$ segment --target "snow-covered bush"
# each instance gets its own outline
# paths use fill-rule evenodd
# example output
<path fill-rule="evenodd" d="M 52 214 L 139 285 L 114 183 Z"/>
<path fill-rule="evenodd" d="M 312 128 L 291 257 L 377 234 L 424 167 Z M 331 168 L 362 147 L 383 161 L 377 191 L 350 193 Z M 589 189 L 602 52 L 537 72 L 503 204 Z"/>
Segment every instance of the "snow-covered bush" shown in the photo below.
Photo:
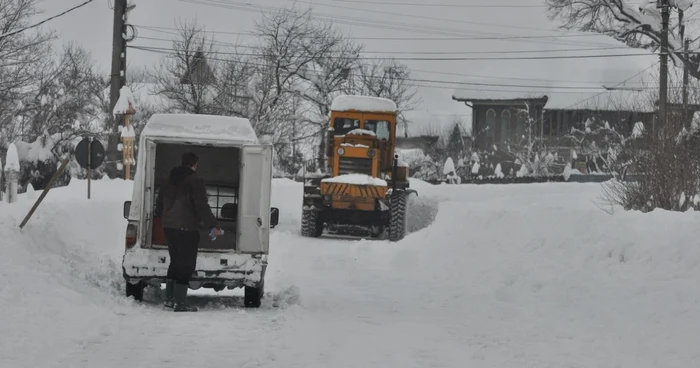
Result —
<path fill-rule="evenodd" d="M 700 193 L 700 131 L 687 131 L 683 128 L 676 134 L 671 127 L 683 124 L 669 124 L 669 128 L 664 130 L 653 138 L 648 134 L 635 138 L 639 140 L 636 145 L 629 145 L 625 147 L 625 162 L 635 167 L 638 176 L 635 181 L 617 179 L 605 184 L 603 199 L 611 206 L 619 205 L 628 210 L 636 210 L 645 212 L 661 209 L 672 211 L 684 211 L 690 208 L 698 209 L 694 200 L 690 200 Z"/>
<path fill-rule="evenodd" d="M 620 180 L 624 180 L 633 163 L 630 152 L 635 150 L 644 133 L 644 125 L 640 122 L 635 123 L 631 134 L 626 134 L 620 129 L 610 125 L 609 122 L 595 118 L 588 118 L 580 128 L 573 127 L 567 138 L 575 144 L 576 155 L 583 155 L 589 172 L 593 172 L 609 174 Z"/>

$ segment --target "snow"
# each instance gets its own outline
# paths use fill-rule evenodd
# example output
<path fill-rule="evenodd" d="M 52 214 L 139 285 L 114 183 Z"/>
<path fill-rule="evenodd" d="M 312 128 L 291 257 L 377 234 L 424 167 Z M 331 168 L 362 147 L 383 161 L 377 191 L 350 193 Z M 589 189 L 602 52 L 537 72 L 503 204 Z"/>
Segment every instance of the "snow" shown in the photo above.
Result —
<path fill-rule="evenodd" d="M 499 178 L 503 178 L 504 177 L 504 173 L 503 175 L 501 164 L 499 162 L 496 167 L 494 171 L 494 175 Z"/>
<path fill-rule="evenodd" d="M 434 186 L 412 179 L 411 186 L 421 194 L 409 203 L 409 224 L 414 230 L 400 243 L 332 238 L 309 239 L 300 237 L 302 182 L 274 180 L 272 205 L 280 209 L 280 224 L 272 233 L 265 299 L 260 310 L 244 309 L 240 290 L 216 293 L 202 289 L 190 292 L 190 300 L 202 310 L 185 315 L 162 310 L 162 290 L 148 290 L 144 304 L 124 298 L 121 268 L 125 222 L 121 216 L 123 201 L 131 198 L 130 181 L 94 181 L 92 200 L 85 199 L 85 181 L 74 180 L 69 187 L 52 190 L 23 231 L 16 227 L 33 203 L 28 201 L 0 205 L 0 266 L 4 279 L 0 291 L 0 324 L 5 338 L 0 346 L 0 367 L 123 367 L 220 366 L 243 367 L 597 367 L 684 368 L 696 366 L 700 308 L 694 291 L 700 276 L 700 251 L 698 244 L 700 213 L 636 212 L 615 211 L 611 216 L 599 208 L 600 184 L 473 185 Z"/>
<path fill-rule="evenodd" d="M 134 129 L 133 126 L 129 125 L 128 127 L 122 126 L 121 125 L 119 129 L 121 133 L 121 138 L 135 138 L 136 134 Z"/>
<path fill-rule="evenodd" d="M 25 193 L 25 194 L 27 198 L 28 199 L 32 200 L 36 198 L 36 195 L 35 190 L 32 184 L 30 182 L 27 186 Z"/>
<path fill-rule="evenodd" d="M 130 88 L 126 86 L 122 86 L 119 93 L 119 98 L 113 109 L 113 114 L 114 116 L 126 114 L 129 110 L 129 107 L 135 108 L 135 102 L 134 97 Z"/>
<path fill-rule="evenodd" d="M 190 142 L 201 140 L 221 140 L 230 141 L 238 143 L 250 143 L 257 144 L 258 140 L 255 132 L 249 120 L 244 118 L 229 117 L 208 115 L 180 114 L 154 114 L 148 121 L 141 134 L 142 139 L 150 137 L 171 138 L 186 138 Z"/>
<path fill-rule="evenodd" d="M 450 175 L 456 173 L 456 171 L 454 163 L 451 157 L 448 157 L 443 167 L 443 174 L 446 175 Z"/>
<path fill-rule="evenodd" d="M 520 168 L 516 174 L 516 177 L 525 177 L 529 175 L 530 173 L 529 168 L 528 170 L 527 165 L 523 164 L 522 164 Z"/>
<path fill-rule="evenodd" d="M 345 174 L 347 175 L 342 175 L 331 178 L 322 179 L 322 183 L 337 183 L 359 185 L 388 186 L 387 181 L 367 175 L 361 174 Z"/>
<path fill-rule="evenodd" d="M 388 99 L 375 97 L 348 95 L 342 95 L 335 98 L 332 103 L 331 108 L 332 111 L 357 111 L 380 112 L 385 112 L 394 113 L 397 111 L 397 107 L 394 101 Z"/>
<path fill-rule="evenodd" d="M 360 148 L 369 148 L 369 146 L 360 144 L 356 144 L 345 143 L 341 144 L 341 147 Z"/>
<path fill-rule="evenodd" d="M 21 167 L 18 153 L 16 145 L 12 142 L 8 147 L 6 156 L 5 163 L 4 171 L 15 171 L 19 172 Z"/>
<path fill-rule="evenodd" d="M 572 167 L 570 162 L 567 162 L 567 163 L 564 169 L 563 174 L 565 180 L 568 181 L 570 177 L 572 174 Z"/>
<path fill-rule="evenodd" d="M 376 136 L 376 135 L 373 131 L 362 129 L 355 129 L 348 132 L 347 135 L 359 135 Z"/>
<path fill-rule="evenodd" d="M 473 175 L 477 175 L 479 172 L 480 168 L 480 164 L 477 160 L 473 165 L 471 171 L 471 172 Z"/>
<path fill-rule="evenodd" d="M 635 138 L 638 138 L 642 136 L 644 131 L 644 126 L 642 122 L 636 122 L 633 127 L 633 131 L 631 135 L 631 136 Z"/>

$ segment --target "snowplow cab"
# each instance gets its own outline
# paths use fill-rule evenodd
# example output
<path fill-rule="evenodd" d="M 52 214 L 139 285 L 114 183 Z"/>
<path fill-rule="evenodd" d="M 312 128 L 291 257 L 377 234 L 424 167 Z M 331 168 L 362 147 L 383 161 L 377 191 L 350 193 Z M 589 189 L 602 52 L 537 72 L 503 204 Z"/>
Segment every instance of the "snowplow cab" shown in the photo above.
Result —
<path fill-rule="evenodd" d="M 322 236 L 325 227 L 329 229 L 365 228 L 373 237 L 379 237 L 387 231 L 391 240 L 403 239 L 405 231 L 405 197 L 408 186 L 408 168 L 400 164 L 395 154 L 397 109 L 394 102 L 387 99 L 363 96 L 340 96 L 333 101 L 330 112 L 327 153 L 328 162 L 327 175 L 306 181 L 302 230 L 303 235 L 313 237 Z"/>

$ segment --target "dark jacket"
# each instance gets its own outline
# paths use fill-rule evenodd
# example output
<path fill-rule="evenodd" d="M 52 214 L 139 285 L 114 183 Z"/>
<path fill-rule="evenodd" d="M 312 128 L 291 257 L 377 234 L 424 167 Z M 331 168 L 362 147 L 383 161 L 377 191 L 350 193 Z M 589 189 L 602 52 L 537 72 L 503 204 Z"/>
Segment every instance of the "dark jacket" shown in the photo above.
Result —
<path fill-rule="evenodd" d="M 209 207 L 205 184 L 190 167 L 180 166 L 171 170 L 167 184 L 161 187 L 156 202 L 155 216 L 162 216 L 162 228 L 196 231 L 203 226 L 205 229 L 220 228 L 219 224 Z"/>

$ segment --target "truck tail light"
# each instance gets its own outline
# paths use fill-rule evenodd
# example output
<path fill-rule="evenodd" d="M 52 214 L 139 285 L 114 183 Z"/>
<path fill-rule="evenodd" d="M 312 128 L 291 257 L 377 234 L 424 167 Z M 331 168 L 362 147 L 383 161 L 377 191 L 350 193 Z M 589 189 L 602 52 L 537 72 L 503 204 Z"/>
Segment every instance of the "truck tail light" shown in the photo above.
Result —
<path fill-rule="evenodd" d="M 125 241 L 125 245 L 127 249 L 134 247 L 137 241 L 138 233 L 138 229 L 137 225 L 133 224 L 129 224 L 126 229 Z"/>

